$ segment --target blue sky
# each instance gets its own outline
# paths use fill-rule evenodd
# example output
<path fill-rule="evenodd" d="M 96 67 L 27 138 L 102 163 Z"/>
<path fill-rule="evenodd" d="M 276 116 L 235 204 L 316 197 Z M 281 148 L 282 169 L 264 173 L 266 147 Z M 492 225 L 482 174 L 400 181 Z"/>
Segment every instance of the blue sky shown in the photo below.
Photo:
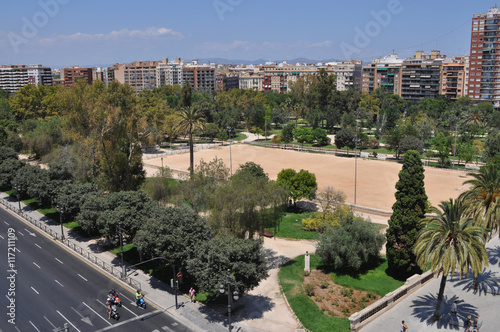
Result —
<path fill-rule="evenodd" d="M 3 2 L 0 10 L 0 64 L 30 64 L 39 63 L 55 67 L 77 65 L 113 64 L 138 60 L 159 60 L 164 57 L 190 59 L 213 57 L 252 60 L 260 59 L 277 60 L 305 57 L 311 59 L 360 59 L 368 63 L 374 57 L 384 56 L 394 51 L 401 56 L 410 56 L 417 50 L 429 51 L 435 48 L 450 56 L 469 53 L 472 14 L 485 12 L 495 4 L 489 1 L 418 0 L 394 0 L 310 1 L 214 0 L 181 1 L 159 0 L 16 0 Z"/>

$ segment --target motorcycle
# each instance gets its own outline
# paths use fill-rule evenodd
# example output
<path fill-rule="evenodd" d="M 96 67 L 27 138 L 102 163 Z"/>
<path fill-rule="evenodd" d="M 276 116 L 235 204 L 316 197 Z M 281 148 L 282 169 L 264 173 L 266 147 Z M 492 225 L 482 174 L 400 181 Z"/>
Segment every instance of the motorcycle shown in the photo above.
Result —
<path fill-rule="evenodd" d="M 140 307 L 144 309 L 146 309 L 146 303 L 142 295 L 141 297 L 138 297 L 140 298 L 136 300 L 136 307 Z"/>
<path fill-rule="evenodd" d="M 119 293 L 113 289 L 109 291 L 107 301 L 111 301 L 111 303 L 116 305 L 119 307 L 121 307 L 121 301 L 119 297 Z"/>
<path fill-rule="evenodd" d="M 116 305 L 112 305 L 110 310 L 111 310 L 110 314 L 111 318 L 115 319 L 117 321 L 119 320 L 120 316 L 117 310 Z"/>

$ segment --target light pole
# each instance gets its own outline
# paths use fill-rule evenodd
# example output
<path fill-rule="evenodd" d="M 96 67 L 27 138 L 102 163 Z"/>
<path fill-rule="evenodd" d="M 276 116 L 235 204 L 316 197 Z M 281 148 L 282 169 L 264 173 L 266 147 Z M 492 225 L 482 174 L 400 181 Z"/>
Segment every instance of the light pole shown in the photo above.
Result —
<path fill-rule="evenodd" d="M 231 294 L 231 286 L 232 284 L 235 288 L 236 286 L 236 282 L 234 276 L 230 275 L 230 271 L 228 268 L 226 276 L 224 277 L 226 278 L 225 282 L 227 283 L 228 303 L 228 331 L 230 332 L 231 330 L 231 311 L 232 299 L 234 298 L 235 302 L 239 299 L 238 292 L 235 290 L 233 294 Z M 225 291 L 225 288 L 223 282 L 222 284 L 221 282 L 219 291 L 222 295 Z"/>
<path fill-rule="evenodd" d="M 161 172 L 162 178 L 163 176 L 164 165 L 163 162 L 163 157 L 161 157 L 162 168 Z"/>
<path fill-rule="evenodd" d="M 227 127 L 229 135 L 230 149 L 230 174 L 232 178 L 232 152 L 231 147 L 232 143 L 231 138 L 232 127 Z"/>
<path fill-rule="evenodd" d="M 356 206 L 356 202 L 357 178 L 357 152 L 358 136 L 358 112 L 356 112 L 356 135 L 354 140 L 355 144 L 355 178 L 354 197 L 354 206 Z"/>
<path fill-rule="evenodd" d="M 64 240 L 63 223 L 63 218 L 64 210 L 62 206 L 62 204 L 58 203 L 57 205 L 57 209 L 60 215 L 60 219 L 61 233 L 61 238 L 62 242 Z"/>
<path fill-rule="evenodd" d="M 21 188 L 19 183 L 19 179 L 17 177 L 16 180 L 15 188 L 18 200 L 19 212 L 20 213 L 21 213 L 20 196 L 20 192 Z"/>

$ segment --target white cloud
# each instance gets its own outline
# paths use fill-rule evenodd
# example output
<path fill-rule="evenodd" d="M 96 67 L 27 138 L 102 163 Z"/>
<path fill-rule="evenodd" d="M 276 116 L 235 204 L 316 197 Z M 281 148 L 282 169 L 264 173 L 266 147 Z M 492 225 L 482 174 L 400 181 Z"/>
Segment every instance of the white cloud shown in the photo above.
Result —
<path fill-rule="evenodd" d="M 53 43 L 63 41 L 67 42 L 70 41 L 85 42 L 108 41 L 123 41 L 139 39 L 165 38 L 176 39 L 183 39 L 184 37 L 182 33 L 163 27 L 159 28 L 151 27 L 144 30 L 134 30 L 124 29 L 103 34 L 104 33 L 96 34 L 89 34 L 80 32 L 69 35 L 59 35 L 52 37 L 40 39 L 40 43 Z"/>

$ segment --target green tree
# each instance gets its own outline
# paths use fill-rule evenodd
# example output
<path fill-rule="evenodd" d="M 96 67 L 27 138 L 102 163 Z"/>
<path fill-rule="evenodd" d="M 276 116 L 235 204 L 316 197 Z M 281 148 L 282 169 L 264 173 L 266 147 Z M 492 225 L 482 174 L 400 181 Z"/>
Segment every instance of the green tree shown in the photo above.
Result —
<path fill-rule="evenodd" d="M 494 156 L 500 155 L 500 131 L 498 130 L 493 130 L 487 137 L 485 148 L 483 154 L 483 159 L 486 163 L 492 159 L 496 157 Z"/>
<path fill-rule="evenodd" d="M 76 182 L 72 182 L 64 185 L 58 189 L 57 203 L 64 209 L 63 219 L 73 221 L 79 213 L 81 208 L 89 195 L 96 195 L 100 194 L 100 193 L 96 185 L 91 183 L 86 183 L 84 184 Z"/>
<path fill-rule="evenodd" d="M 24 161 L 16 159 L 0 159 L 1 160 L 0 165 L 0 190 L 9 190 L 14 188 L 16 177 L 17 171 L 25 165 Z"/>
<path fill-rule="evenodd" d="M 402 169 L 399 173 L 399 180 L 396 184 L 396 201 L 392 207 L 393 213 L 389 220 L 389 227 L 386 233 L 387 240 L 386 247 L 386 252 L 389 269 L 393 275 L 404 278 L 409 276 L 418 270 L 416 262 L 416 258 L 413 252 L 417 235 L 422 227 L 420 221 L 425 215 L 426 204 L 428 198 L 425 192 L 424 181 L 424 169 L 422 165 L 420 153 L 411 150 L 406 152 L 403 158 L 403 165 Z"/>
<path fill-rule="evenodd" d="M 315 197 L 315 193 L 317 188 L 317 184 L 315 175 L 306 170 L 301 169 L 298 173 L 292 169 L 284 169 L 278 173 L 277 180 L 278 185 L 282 186 L 290 193 L 289 196 L 294 201 L 294 205 L 299 200 L 303 198 L 311 199 Z"/>
<path fill-rule="evenodd" d="M 327 135 L 327 131 L 325 129 L 319 128 L 317 128 L 312 131 L 312 134 L 314 138 L 318 145 L 322 146 L 330 144 L 331 140 Z"/>
<path fill-rule="evenodd" d="M 175 265 L 177 270 L 186 268 L 189 260 L 194 258 L 199 248 L 213 237 L 213 233 L 209 227 L 205 219 L 189 208 L 183 207 L 162 207 L 154 210 L 136 233 L 133 241 L 136 245 L 143 259 L 158 257 L 164 257 L 170 260 Z M 188 275 L 186 279 L 190 279 Z"/>
<path fill-rule="evenodd" d="M 179 102 L 179 106 L 182 108 L 190 108 L 192 104 L 192 88 L 189 82 L 187 82 L 182 86 L 181 93 L 180 91 L 181 98 Z"/>
<path fill-rule="evenodd" d="M 450 150 L 452 146 L 451 141 L 451 137 L 449 136 L 445 136 L 444 133 L 440 132 L 432 139 L 433 148 L 436 150 L 436 155 L 439 159 L 442 166 L 445 166 L 447 162 L 449 159 Z"/>
<path fill-rule="evenodd" d="M 424 142 L 419 139 L 419 138 L 412 136 L 406 136 L 400 141 L 399 148 L 399 153 L 403 154 L 410 150 L 414 150 L 421 154 L 423 154 L 424 150 Z"/>
<path fill-rule="evenodd" d="M 292 124 L 288 124 L 284 126 L 282 130 L 282 141 L 286 144 L 287 144 L 293 141 L 294 136 L 295 126 Z"/>
<path fill-rule="evenodd" d="M 319 240 L 316 249 L 316 253 L 321 259 L 324 264 L 331 266 L 335 269 L 341 269 L 343 268 L 355 271 L 359 271 L 362 266 L 371 260 L 378 257 L 381 249 L 385 241 L 384 235 L 380 233 L 379 228 L 376 224 L 367 221 L 360 217 L 357 217 L 351 212 L 342 216 L 340 225 L 336 226 L 327 226 L 325 233 L 319 235 Z"/>
<path fill-rule="evenodd" d="M 221 280 L 226 274 L 228 270 L 235 279 L 237 292 L 243 294 L 257 286 L 261 281 L 268 277 L 267 266 L 267 261 L 262 246 L 262 240 L 257 240 L 249 239 L 245 240 L 230 236 L 215 237 L 209 241 L 201 242 L 195 252 L 195 258 L 188 260 L 187 273 L 193 277 L 199 290 L 206 292 L 213 296 L 217 294 Z"/>
<path fill-rule="evenodd" d="M 433 316 L 435 320 L 439 320 L 442 301 L 447 278 L 451 274 L 458 270 L 460 277 L 464 274 L 467 276 L 470 268 L 476 277 L 482 270 L 483 266 L 488 266 L 488 256 L 485 247 L 485 230 L 477 226 L 473 226 L 474 219 L 466 217 L 463 206 L 460 201 L 454 201 L 451 199 L 448 201 L 444 201 L 439 205 L 440 209 L 433 207 L 433 212 L 438 215 L 427 221 L 427 225 L 422 229 L 418 235 L 414 250 L 416 256 L 420 266 L 424 268 L 430 266 L 433 271 L 442 275 L 437 301 L 436 308 Z"/>
<path fill-rule="evenodd" d="M 308 127 L 299 127 L 295 129 L 294 133 L 294 137 L 297 142 L 302 143 L 302 147 L 304 143 L 312 144 L 314 141 L 314 136 L 312 130 L 312 128 Z"/>
<path fill-rule="evenodd" d="M 260 165 L 250 161 L 249 161 L 239 167 L 235 174 L 237 176 L 239 176 L 239 173 L 245 173 L 245 176 L 250 176 L 258 178 L 263 178 L 269 181 L 268 174 L 264 172 L 263 168 Z"/>
<path fill-rule="evenodd" d="M 481 225 L 490 232 L 499 228 L 500 224 L 500 173 L 494 164 L 488 164 L 480 168 L 479 172 L 471 172 L 466 174 L 472 178 L 465 181 L 463 185 L 471 185 L 468 190 L 460 195 L 466 205 L 465 213 L 475 219 L 477 225 Z"/>
<path fill-rule="evenodd" d="M 338 149 L 342 149 L 342 148 L 346 147 L 349 149 L 354 149 L 355 147 L 355 135 L 351 129 L 341 129 L 336 133 L 335 140 L 335 144 Z"/>
<path fill-rule="evenodd" d="M 201 113 L 196 109 L 192 107 L 183 107 L 176 113 L 179 120 L 177 127 L 178 132 L 181 132 L 188 135 L 189 139 L 190 157 L 190 175 L 192 176 L 194 173 L 194 155 L 193 134 L 196 129 L 203 130 L 204 126 L 204 119 Z"/>
<path fill-rule="evenodd" d="M 213 141 L 215 137 L 216 138 L 219 133 L 220 130 L 218 126 L 214 123 L 207 123 L 204 127 L 203 132 L 204 130 L 204 135 L 210 138 L 211 141 Z"/>

